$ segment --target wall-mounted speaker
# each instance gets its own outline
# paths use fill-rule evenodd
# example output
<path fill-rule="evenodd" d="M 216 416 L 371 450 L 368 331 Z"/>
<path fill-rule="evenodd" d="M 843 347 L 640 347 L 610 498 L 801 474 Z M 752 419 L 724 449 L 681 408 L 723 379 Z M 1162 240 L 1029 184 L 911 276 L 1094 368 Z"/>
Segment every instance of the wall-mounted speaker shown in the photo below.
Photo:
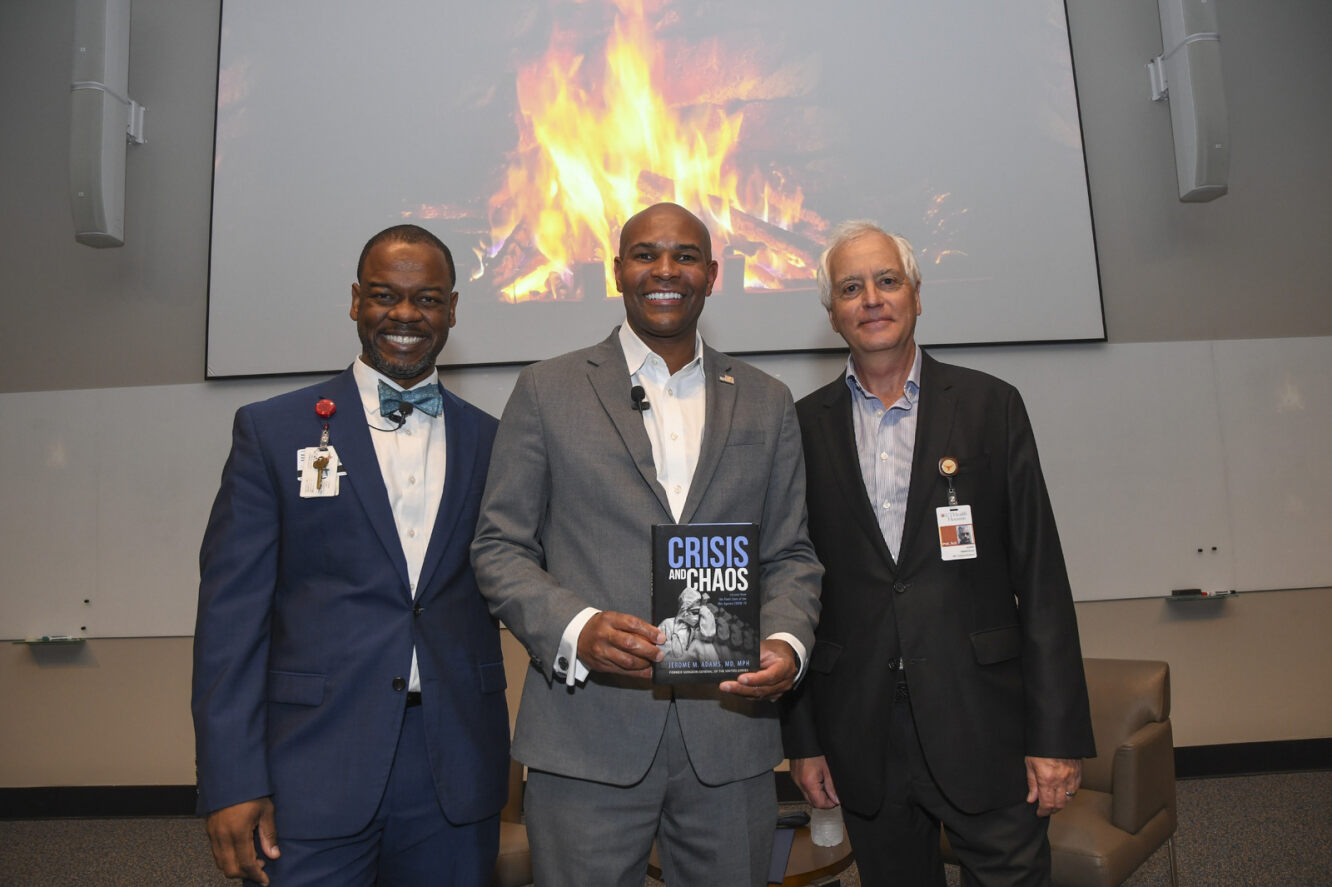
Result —
<path fill-rule="evenodd" d="M 1227 106 L 1222 77 L 1221 48 L 1216 5 L 1217 0 L 1157 0 L 1162 28 L 1163 54 L 1148 63 L 1154 101 L 1168 100 L 1175 148 L 1179 195 L 1181 202 L 1209 202 L 1227 193 L 1230 153 Z"/>
<path fill-rule="evenodd" d="M 96 247 L 123 246 L 126 141 L 143 143 L 143 107 L 128 98 L 129 49 L 131 0 L 76 0 L 71 93 L 70 196 L 77 242 Z"/>

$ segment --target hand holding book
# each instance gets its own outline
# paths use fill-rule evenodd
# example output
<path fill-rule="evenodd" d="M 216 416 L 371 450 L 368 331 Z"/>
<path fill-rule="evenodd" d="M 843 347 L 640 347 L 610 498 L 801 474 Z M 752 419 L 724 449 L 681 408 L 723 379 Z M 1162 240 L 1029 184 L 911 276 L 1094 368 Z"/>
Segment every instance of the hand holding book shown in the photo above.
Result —
<path fill-rule="evenodd" d="M 754 698 L 774 700 L 792 687 L 797 673 L 796 653 L 787 642 L 777 639 L 767 639 L 760 642 L 759 671 L 740 674 L 736 680 L 723 682 L 720 686 L 721 691 Z"/>
<path fill-rule="evenodd" d="M 665 635 L 655 626 L 629 614 L 612 611 L 602 611 L 593 616 L 585 625 L 578 638 L 577 651 L 578 658 L 589 670 L 638 677 L 651 678 L 653 664 L 660 661 L 664 654 L 658 645 L 665 642 Z"/>

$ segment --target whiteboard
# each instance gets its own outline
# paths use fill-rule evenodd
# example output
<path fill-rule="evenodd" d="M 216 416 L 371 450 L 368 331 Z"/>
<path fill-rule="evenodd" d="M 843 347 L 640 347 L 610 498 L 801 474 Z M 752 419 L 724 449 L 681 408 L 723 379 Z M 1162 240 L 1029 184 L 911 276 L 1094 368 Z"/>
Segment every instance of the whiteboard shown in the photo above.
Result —
<path fill-rule="evenodd" d="M 1332 480 L 1328 455 L 1332 432 L 1332 401 L 1325 381 L 1332 377 L 1332 338 L 1001 347 L 935 350 L 940 359 L 988 371 L 1019 386 L 1031 415 L 1076 597 L 1085 600 L 1161 596 L 1178 587 L 1251 590 L 1332 585 Z M 0 638 L 61 634 L 91 637 L 183 636 L 193 633 L 199 544 L 229 445 L 232 414 L 241 405 L 307 384 L 309 380 L 287 378 L 149 387 L 0 394 L 0 478 L 7 506 L 0 517 Z M 845 356 L 790 354 L 754 360 L 802 396 L 839 374 Z M 445 371 L 444 384 L 494 415 L 501 412 L 517 373 L 508 367 Z"/>
<path fill-rule="evenodd" d="M 1332 338 L 1221 341 L 1214 343 L 1213 352 L 1220 409 L 1220 423 L 1233 535 L 1235 588 L 1265 588 L 1268 575 L 1280 575 L 1283 587 L 1322 587 L 1332 579 L 1332 447 Z"/>
<path fill-rule="evenodd" d="M 1168 595 L 1173 588 L 1234 589 L 1234 556 L 1223 447 L 1210 342 L 1178 342 L 935 353 L 941 359 L 984 370 L 1015 384 L 1022 393 L 1032 421 L 1075 596 L 1080 599 L 1106 599 Z M 1285 580 L 1271 572 L 1268 587 L 1285 587 Z"/>

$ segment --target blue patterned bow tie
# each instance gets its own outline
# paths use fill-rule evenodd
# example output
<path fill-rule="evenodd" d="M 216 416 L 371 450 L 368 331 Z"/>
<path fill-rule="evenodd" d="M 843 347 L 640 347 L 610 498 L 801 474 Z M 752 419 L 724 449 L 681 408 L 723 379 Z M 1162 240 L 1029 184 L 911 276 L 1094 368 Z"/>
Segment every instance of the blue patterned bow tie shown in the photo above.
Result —
<path fill-rule="evenodd" d="M 400 391 L 382 381 L 378 381 L 378 390 L 381 415 L 387 416 L 398 411 L 404 403 L 411 404 L 413 408 L 432 416 L 439 416 L 442 411 L 442 395 L 437 384 L 422 387 L 406 391 Z"/>

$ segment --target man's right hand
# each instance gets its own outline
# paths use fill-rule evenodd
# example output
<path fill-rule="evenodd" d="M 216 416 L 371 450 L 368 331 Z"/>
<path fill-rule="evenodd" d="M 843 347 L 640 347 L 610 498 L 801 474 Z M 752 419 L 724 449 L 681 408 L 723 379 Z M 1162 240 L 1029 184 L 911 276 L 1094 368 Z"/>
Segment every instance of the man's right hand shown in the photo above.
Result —
<path fill-rule="evenodd" d="M 828 809 L 840 805 L 825 757 L 821 755 L 807 758 L 794 758 L 790 760 L 790 769 L 793 780 L 811 806 L 821 809 Z"/>
<path fill-rule="evenodd" d="M 276 859 L 279 855 L 272 798 L 264 797 L 217 810 L 206 817 L 206 828 L 215 862 L 224 875 L 229 878 L 245 878 L 265 886 L 270 882 L 263 870 L 266 861 L 257 857 L 254 844 L 254 835 L 257 829 L 260 846 L 265 856 Z"/>
<path fill-rule="evenodd" d="M 577 653 L 579 660 L 590 670 L 636 677 L 651 677 L 651 665 L 665 656 L 658 646 L 665 642 L 665 634 L 655 626 L 631 615 L 612 611 L 602 611 L 593 616 L 583 628 L 578 638 Z"/>

